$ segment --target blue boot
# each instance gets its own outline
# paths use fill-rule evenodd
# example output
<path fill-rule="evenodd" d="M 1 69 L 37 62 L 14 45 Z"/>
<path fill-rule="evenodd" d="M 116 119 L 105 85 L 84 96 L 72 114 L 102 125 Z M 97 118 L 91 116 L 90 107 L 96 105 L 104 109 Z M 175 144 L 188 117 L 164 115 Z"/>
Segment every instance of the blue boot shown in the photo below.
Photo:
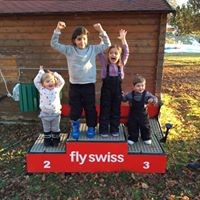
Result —
<path fill-rule="evenodd" d="M 87 134 L 88 139 L 89 138 L 93 138 L 95 135 L 95 127 L 88 127 Z"/>
<path fill-rule="evenodd" d="M 72 136 L 74 139 L 78 139 L 80 134 L 79 128 L 80 126 L 80 120 L 75 120 L 77 121 L 72 121 L 72 130 L 71 134 L 72 132 Z"/>

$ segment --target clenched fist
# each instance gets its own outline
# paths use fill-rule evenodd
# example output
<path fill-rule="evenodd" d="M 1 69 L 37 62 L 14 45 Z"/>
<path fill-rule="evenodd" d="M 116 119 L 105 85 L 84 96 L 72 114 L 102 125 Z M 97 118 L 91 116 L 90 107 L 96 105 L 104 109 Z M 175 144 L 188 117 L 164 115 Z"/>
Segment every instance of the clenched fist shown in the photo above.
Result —
<path fill-rule="evenodd" d="M 100 33 L 104 31 L 100 23 L 97 23 L 93 25 L 94 29 Z"/>
<path fill-rule="evenodd" d="M 65 28 L 66 26 L 65 22 L 61 21 L 59 21 L 57 25 L 56 30 L 60 31 L 61 30 Z"/>

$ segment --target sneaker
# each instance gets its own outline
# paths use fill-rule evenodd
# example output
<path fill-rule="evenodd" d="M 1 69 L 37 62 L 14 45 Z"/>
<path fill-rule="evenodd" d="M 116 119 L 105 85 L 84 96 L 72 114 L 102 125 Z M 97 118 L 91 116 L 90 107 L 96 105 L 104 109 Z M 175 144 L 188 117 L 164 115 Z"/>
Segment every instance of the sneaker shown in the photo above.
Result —
<path fill-rule="evenodd" d="M 101 137 L 104 137 L 105 138 L 109 136 L 108 133 L 100 133 Z"/>
<path fill-rule="evenodd" d="M 133 145 L 135 142 L 131 140 L 128 140 L 128 144 L 131 145 Z"/>
<path fill-rule="evenodd" d="M 113 132 L 111 133 L 113 137 L 118 137 L 119 136 L 119 132 Z"/>
<path fill-rule="evenodd" d="M 72 132 L 72 136 L 74 139 L 78 139 L 80 134 L 79 128 L 80 126 L 80 121 L 78 120 L 74 121 L 72 121 L 72 129 L 71 134 Z"/>
<path fill-rule="evenodd" d="M 193 170 L 200 170 L 200 160 L 196 160 L 198 161 L 195 161 L 191 163 L 190 162 L 187 166 L 188 169 Z"/>
<path fill-rule="evenodd" d="M 144 143 L 148 145 L 151 145 L 152 143 L 151 139 L 147 140 L 145 140 Z"/>
<path fill-rule="evenodd" d="M 88 127 L 87 134 L 88 139 L 89 138 L 93 138 L 95 135 L 95 128 L 93 127 Z"/>

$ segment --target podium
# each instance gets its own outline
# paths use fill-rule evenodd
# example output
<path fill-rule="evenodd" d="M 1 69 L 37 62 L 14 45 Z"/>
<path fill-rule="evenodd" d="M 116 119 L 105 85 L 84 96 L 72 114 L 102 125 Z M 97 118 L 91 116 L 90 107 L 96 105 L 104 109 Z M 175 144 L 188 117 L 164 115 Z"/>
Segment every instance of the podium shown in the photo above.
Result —
<path fill-rule="evenodd" d="M 128 145 L 127 140 L 127 128 L 122 122 L 120 125 L 120 136 L 116 137 L 110 136 L 106 138 L 101 137 L 98 132 L 98 126 L 97 129 L 97 133 L 95 137 L 91 139 L 86 137 L 86 130 L 87 128 L 85 123 L 81 123 L 80 128 L 81 133 L 78 140 L 73 139 L 70 134 L 61 134 L 61 141 L 58 147 L 45 147 L 43 144 L 43 135 L 41 133 L 26 155 L 27 169 L 27 173 L 64 172 L 112 172 L 127 171 L 145 173 L 166 173 L 167 156 L 159 141 L 163 136 L 159 122 L 156 118 L 151 118 L 150 123 L 152 134 L 152 144 L 150 145 L 145 144 L 142 140 L 132 145 Z"/>

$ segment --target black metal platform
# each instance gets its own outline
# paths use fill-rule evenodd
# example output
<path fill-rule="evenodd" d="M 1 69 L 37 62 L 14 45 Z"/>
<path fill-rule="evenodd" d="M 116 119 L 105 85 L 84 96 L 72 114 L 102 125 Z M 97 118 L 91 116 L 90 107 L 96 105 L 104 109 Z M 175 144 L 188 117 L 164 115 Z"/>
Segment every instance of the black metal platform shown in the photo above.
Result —
<path fill-rule="evenodd" d="M 61 141 L 58 146 L 59 147 L 45 147 L 43 144 L 44 135 L 42 134 L 39 135 L 39 136 L 32 147 L 29 152 L 32 153 L 46 153 L 44 152 L 53 153 L 65 153 L 66 145 L 65 145 L 67 137 L 67 134 L 63 134 L 63 133 L 59 136 L 61 136 Z"/>
<path fill-rule="evenodd" d="M 99 135 L 98 130 L 98 126 L 97 128 L 97 132 L 94 138 L 91 139 L 86 136 L 86 133 L 87 127 L 85 123 L 81 123 L 80 128 L 80 132 L 81 132 L 80 136 L 78 140 L 73 139 L 70 134 L 66 134 L 62 133 L 61 136 L 61 141 L 58 147 L 45 147 L 43 144 L 43 134 L 40 134 L 38 138 L 32 147 L 29 152 L 32 153 L 62 153 L 66 152 L 66 142 L 116 142 L 120 143 L 121 142 L 126 143 L 127 141 L 127 129 L 125 125 L 123 124 L 120 125 L 120 136 L 114 138 L 111 134 L 109 137 L 103 137 Z M 150 119 L 150 123 L 152 134 L 152 144 L 150 145 L 144 144 L 144 142 L 140 140 L 136 143 L 132 145 L 128 145 L 128 150 L 127 150 L 129 154 L 163 154 L 164 152 L 161 146 L 159 141 L 163 136 L 160 126 L 160 125 L 157 119 Z"/>

